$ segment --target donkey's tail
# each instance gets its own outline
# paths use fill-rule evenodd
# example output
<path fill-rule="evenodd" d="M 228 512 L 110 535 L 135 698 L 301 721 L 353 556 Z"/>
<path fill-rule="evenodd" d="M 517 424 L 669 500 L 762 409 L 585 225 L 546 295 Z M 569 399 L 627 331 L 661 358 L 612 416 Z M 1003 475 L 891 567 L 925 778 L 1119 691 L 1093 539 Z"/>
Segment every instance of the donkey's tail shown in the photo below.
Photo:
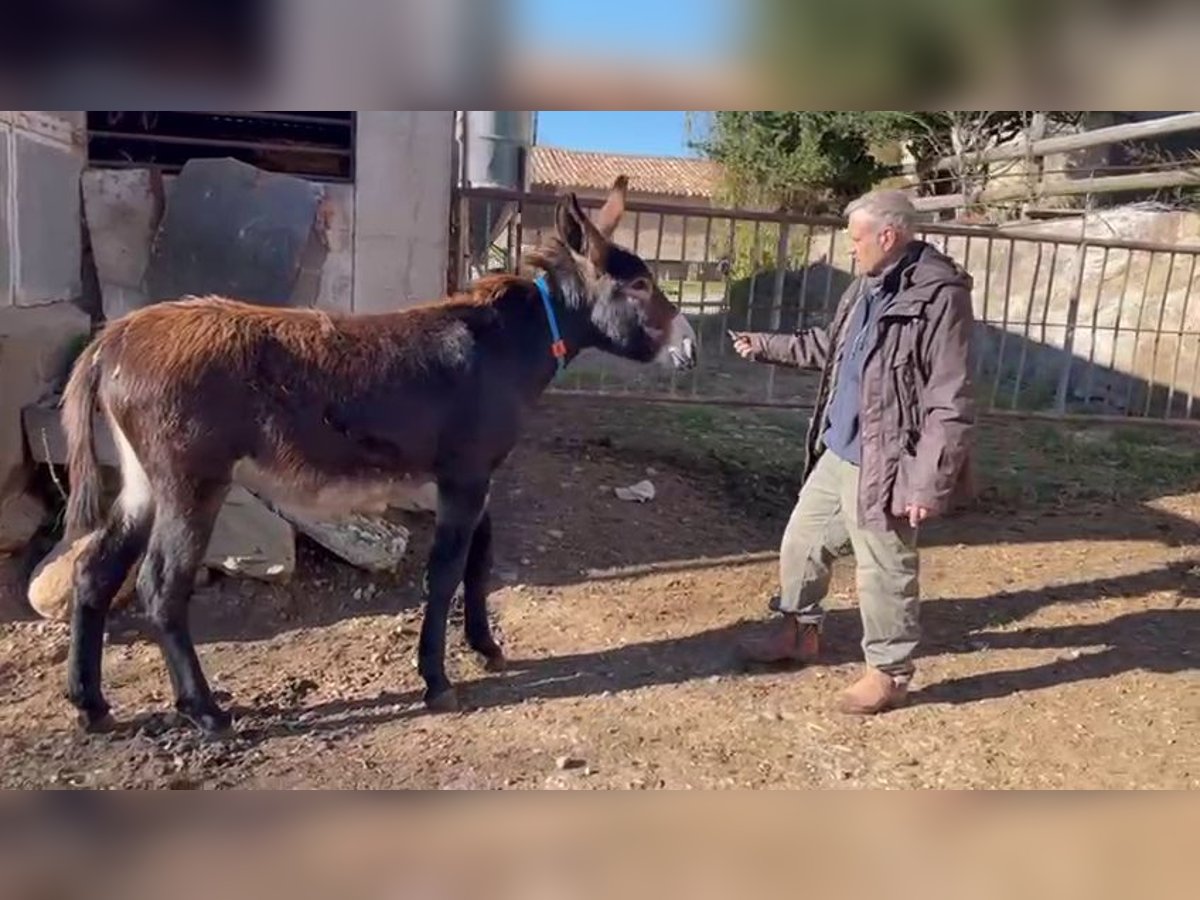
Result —
<path fill-rule="evenodd" d="M 63 394 L 62 405 L 62 419 L 68 447 L 68 467 L 70 491 L 67 504 L 65 530 L 67 540 L 71 541 L 96 529 L 100 525 L 102 485 L 93 439 L 93 413 L 95 409 L 101 371 L 98 360 L 100 345 L 94 341 L 76 359 Z"/>

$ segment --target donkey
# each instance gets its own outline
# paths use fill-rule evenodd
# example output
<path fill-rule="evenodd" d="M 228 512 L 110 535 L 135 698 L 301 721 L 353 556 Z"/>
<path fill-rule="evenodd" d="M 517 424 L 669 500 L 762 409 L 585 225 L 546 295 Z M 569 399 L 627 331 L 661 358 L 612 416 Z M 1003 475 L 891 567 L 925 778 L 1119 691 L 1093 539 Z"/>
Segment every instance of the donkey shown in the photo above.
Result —
<path fill-rule="evenodd" d="M 487 503 L 493 474 L 512 452 L 529 409 L 551 382 L 586 347 L 632 360 L 688 370 L 696 364 L 695 334 L 684 315 L 664 296 L 643 259 L 610 240 L 626 206 L 627 178 L 617 178 L 593 223 L 572 193 L 557 203 L 554 234 L 523 260 L 539 277 L 499 274 L 482 277 L 462 292 L 431 304 L 384 314 L 340 316 L 309 310 L 271 308 L 220 297 L 185 297 L 142 308 L 108 324 L 75 362 L 62 400 L 70 483 L 66 522 L 68 540 L 95 533 L 76 562 L 66 694 L 85 730 L 105 730 L 115 724 L 100 686 L 104 622 L 115 594 L 140 558 L 136 588 L 165 659 L 179 714 L 209 735 L 228 733 L 233 718 L 214 701 L 190 636 L 188 608 L 193 585 L 219 509 L 232 482 L 242 483 L 274 503 L 331 514 L 380 508 L 432 479 L 438 488 L 434 540 L 425 567 L 425 607 L 417 651 L 428 711 L 455 711 L 459 699 L 444 669 L 446 620 L 453 595 L 462 585 L 466 641 L 492 671 L 504 668 L 504 655 L 490 631 L 486 603 L 492 560 L 492 523 Z M 122 489 L 106 515 L 101 508 L 99 471 L 93 444 L 93 412 L 103 413 L 118 451 Z"/>

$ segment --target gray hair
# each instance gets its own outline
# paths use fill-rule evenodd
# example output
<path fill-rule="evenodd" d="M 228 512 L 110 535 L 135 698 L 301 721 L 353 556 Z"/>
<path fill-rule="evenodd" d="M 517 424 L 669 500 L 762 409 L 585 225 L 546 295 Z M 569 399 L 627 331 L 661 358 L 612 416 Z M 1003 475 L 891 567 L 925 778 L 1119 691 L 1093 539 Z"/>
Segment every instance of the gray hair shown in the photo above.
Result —
<path fill-rule="evenodd" d="M 865 214 L 880 227 L 891 227 L 904 236 L 912 236 L 917 218 L 917 212 L 909 196 L 901 190 L 889 189 L 880 189 L 865 194 L 850 202 L 844 210 L 847 218 L 857 211 Z"/>

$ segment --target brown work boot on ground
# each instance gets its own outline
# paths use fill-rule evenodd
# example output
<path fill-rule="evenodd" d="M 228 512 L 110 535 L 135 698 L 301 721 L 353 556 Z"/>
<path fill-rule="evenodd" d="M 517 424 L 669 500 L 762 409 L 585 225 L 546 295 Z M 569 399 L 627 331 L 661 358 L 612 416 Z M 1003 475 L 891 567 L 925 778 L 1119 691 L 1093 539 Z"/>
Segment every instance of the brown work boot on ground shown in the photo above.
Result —
<path fill-rule="evenodd" d="M 862 715 L 871 715 L 903 705 L 907 701 L 908 685 L 908 678 L 898 678 L 869 666 L 864 675 L 849 688 L 842 692 L 837 707 L 842 713 Z"/>
<path fill-rule="evenodd" d="M 748 662 L 771 664 L 784 662 L 815 663 L 819 655 L 819 630 L 816 624 L 800 623 L 797 615 L 783 615 L 777 626 L 766 636 L 758 638 L 749 638 L 739 643 L 739 651 L 744 660 Z"/>

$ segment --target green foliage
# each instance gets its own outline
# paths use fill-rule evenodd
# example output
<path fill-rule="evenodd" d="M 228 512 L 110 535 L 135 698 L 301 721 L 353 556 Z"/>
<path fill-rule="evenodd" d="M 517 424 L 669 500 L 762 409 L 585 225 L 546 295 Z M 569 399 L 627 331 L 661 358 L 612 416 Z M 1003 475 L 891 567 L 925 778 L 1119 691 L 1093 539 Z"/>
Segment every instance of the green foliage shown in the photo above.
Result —
<path fill-rule="evenodd" d="M 725 177 L 725 202 L 811 214 L 839 214 L 849 200 L 867 191 L 898 171 L 881 158 L 898 158 L 897 148 L 904 144 L 915 157 L 925 192 L 931 192 L 932 164 L 941 157 L 962 153 L 965 159 L 991 145 L 1012 139 L 1031 124 L 1031 111 L 868 111 L 717 111 L 710 114 L 706 133 L 690 142 L 692 147 L 721 164 Z M 1076 121 L 1080 113 L 1058 111 L 1045 113 L 1048 122 Z"/>
<path fill-rule="evenodd" d="M 721 164 L 726 174 L 727 201 L 742 205 L 783 208 L 810 213 L 837 213 L 847 200 L 864 191 L 890 171 L 871 154 L 870 144 L 888 130 L 891 114 L 870 112 L 720 111 L 713 113 L 707 135 L 691 142 L 693 147 Z"/>

